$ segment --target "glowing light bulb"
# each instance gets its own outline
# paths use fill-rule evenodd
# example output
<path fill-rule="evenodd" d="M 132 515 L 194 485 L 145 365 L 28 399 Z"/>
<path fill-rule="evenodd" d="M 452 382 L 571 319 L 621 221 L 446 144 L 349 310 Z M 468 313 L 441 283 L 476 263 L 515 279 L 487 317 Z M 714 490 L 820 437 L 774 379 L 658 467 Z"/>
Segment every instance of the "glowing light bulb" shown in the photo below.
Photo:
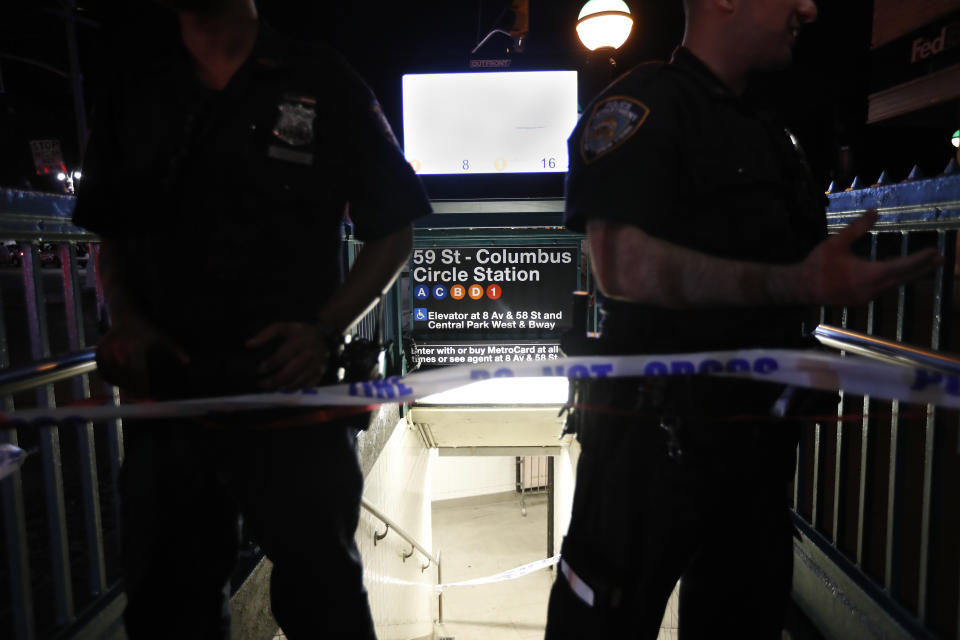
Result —
<path fill-rule="evenodd" d="M 629 7 L 623 0 L 589 0 L 582 8 L 579 14 L 576 29 L 581 42 L 590 50 L 606 47 L 617 49 L 627 40 L 632 30 L 633 22 Z"/>

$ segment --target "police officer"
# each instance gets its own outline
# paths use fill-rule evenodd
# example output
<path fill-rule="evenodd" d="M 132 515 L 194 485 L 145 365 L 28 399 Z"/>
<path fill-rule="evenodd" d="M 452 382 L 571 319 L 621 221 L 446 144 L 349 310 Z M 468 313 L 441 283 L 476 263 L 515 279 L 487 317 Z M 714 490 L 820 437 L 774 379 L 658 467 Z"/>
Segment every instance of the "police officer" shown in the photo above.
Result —
<path fill-rule="evenodd" d="M 863 303 L 889 287 L 922 274 L 939 260 L 932 250 L 882 264 L 858 259 L 849 248 L 876 220 L 872 211 L 827 240 L 823 194 L 817 190 L 792 135 L 742 98 L 752 72 L 786 66 L 801 28 L 817 17 L 813 0 L 685 0 L 686 36 L 670 62 L 638 66 L 605 90 L 588 109 L 570 139 L 571 168 L 567 186 L 567 226 L 586 233 L 594 272 L 603 297 L 602 349 L 610 353 L 668 353 L 741 348 L 802 346 L 801 328 L 810 305 Z M 694 377 L 637 379 L 592 384 L 584 405 L 614 409 L 585 414 L 572 517 L 549 607 L 546 638 L 656 638 L 670 592 L 681 575 L 679 637 L 712 639 L 730 631 L 740 637 L 779 638 L 792 574 L 791 524 L 786 493 L 795 462 L 796 425 L 744 420 L 737 417 L 767 415 L 783 389 L 777 385 Z"/>
<path fill-rule="evenodd" d="M 329 351 L 344 331 L 371 308 L 407 260 L 412 242 L 411 220 L 430 212 L 422 187 L 404 159 L 376 100 L 361 79 L 334 52 L 287 41 L 260 22 L 252 0 L 169 0 L 178 15 L 182 44 L 171 58 L 141 60 L 119 73 L 98 108 L 74 220 L 103 237 L 101 267 L 113 325 L 97 347 L 101 373 L 128 392 L 156 399 L 312 387 L 327 377 Z M 273 564 L 271 583 L 273 614 L 289 638 L 375 638 L 354 537 L 363 482 L 355 451 L 355 428 L 365 426 L 362 417 L 319 422 L 301 414 L 265 412 L 222 416 L 203 423 L 164 422 L 126 423 L 126 457 L 121 479 L 127 632 L 131 638 L 229 638 L 227 585 L 238 549 L 238 513 Z M 347 203 L 355 233 L 365 244 L 345 280 L 340 275 L 341 225 Z M 268 428 L 280 419 L 287 428 Z"/>

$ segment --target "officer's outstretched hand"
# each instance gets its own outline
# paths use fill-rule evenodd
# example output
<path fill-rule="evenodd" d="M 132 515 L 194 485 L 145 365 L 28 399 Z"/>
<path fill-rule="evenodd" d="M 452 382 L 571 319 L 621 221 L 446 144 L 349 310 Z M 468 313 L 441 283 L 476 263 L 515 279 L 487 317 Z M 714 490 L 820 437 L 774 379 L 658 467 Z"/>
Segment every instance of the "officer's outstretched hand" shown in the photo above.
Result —
<path fill-rule="evenodd" d="M 100 374 L 107 381 L 131 393 L 142 395 L 150 395 L 150 382 L 148 372 L 148 353 L 153 349 L 159 348 L 168 352 L 184 366 L 191 360 L 184 350 L 162 334 L 150 323 L 140 319 L 128 318 L 114 324 L 101 339 L 97 347 L 96 360 Z"/>
<path fill-rule="evenodd" d="M 248 349 L 258 349 L 273 342 L 273 352 L 264 358 L 258 367 L 257 372 L 260 376 L 259 387 L 266 390 L 285 389 L 297 389 L 319 385 L 322 380 L 326 369 L 329 356 L 329 349 L 324 335 L 320 327 L 300 322 L 287 321 L 271 323 L 246 343 Z"/>
<path fill-rule="evenodd" d="M 876 210 L 871 209 L 836 234 L 828 238 L 815 247 L 804 261 L 796 266 L 794 282 L 797 302 L 832 305 L 854 305 L 866 303 L 888 289 L 919 277 L 943 261 L 935 249 L 928 248 L 905 257 L 876 262 L 856 256 L 851 250 L 851 245 L 872 228 L 878 217 Z"/>

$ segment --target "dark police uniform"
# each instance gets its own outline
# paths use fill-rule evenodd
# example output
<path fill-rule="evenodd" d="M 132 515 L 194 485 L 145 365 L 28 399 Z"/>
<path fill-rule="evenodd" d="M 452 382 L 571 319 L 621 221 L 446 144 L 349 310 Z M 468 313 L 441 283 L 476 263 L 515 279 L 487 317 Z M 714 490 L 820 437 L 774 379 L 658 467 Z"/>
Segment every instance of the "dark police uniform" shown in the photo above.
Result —
<path fill-rule="evenodd" d="M 319 309 L 341 282 L 341 225 L 347 203 L 357 237 L 368 242 L 391 234 L 431 210 L 420 183 L 407 164 L 371 91 L 335 52 L 291 43 L 262 25 L 251 56 L 221 92 L 200 86 L 187 53 L 122 74 L 99 109 L 73 221 L 119 244 L 125 283 L 137 310 L 212 372 L 186 388 L 176 374 L 153 369 L 151 385 L 169 396 L 254 392 L 260 353 L 249 355 L 243 342 L 275 320 L 315 322 Z M 228 637 L 229 618 L 224 588 L 236 558 L 238 512 L 274 565 L 271 581 L 274 614 L 289 637 L 374 638 L 358 552 L 352 538 L 358 522 L 362 479 L 355 452 L 355 428 L 366 425 L 355 417 L 301 428 L 255 429 L 277 416 L 243 414 L 218 420 L 218 427 L 150 422 L 128 426 L 122 486 L 128 627 L 131 637 Z"/>
<path fill-rule="evenodd" d="M 791 530 L 786 489 L 794 471 L 796 425 L 742 419 L 743 415 L 765 416 L 783 389 L 777 385 L 691 376 L 686 378 L 638 379 L 596 382 L 587 389 L 589 406 L 608 405 L 615 411 L 587 413 L 579 435 L 582 444 L 571 523 L 563 548 L 562 574 L 552 591 L 547 633 L 548 639 L 610 637 L 655 638 L 670 593 L 681 574 L 680 637 L 715 637 L 724 630 L 778 639 L 792 568 Z M 611 86 L 593 103 L 570 139 L 571 168 L 567 185 L 567 226 L 582 232 L 588 220 L 599 219 L 635 225 L 653 236 L 715 257 L 771 264 L 799 262 L 826 234 L 824 202 L 791 135 L 730 91 L 689 51 L 680 47 L 669 64 L 640 65 Z M 731 307 L 676 310 L 602 299 L 603 320 L 600 347 L 606 353 L 668 353 L 745 348 L 799 347 L 807 309 L 782 306 Z"/>

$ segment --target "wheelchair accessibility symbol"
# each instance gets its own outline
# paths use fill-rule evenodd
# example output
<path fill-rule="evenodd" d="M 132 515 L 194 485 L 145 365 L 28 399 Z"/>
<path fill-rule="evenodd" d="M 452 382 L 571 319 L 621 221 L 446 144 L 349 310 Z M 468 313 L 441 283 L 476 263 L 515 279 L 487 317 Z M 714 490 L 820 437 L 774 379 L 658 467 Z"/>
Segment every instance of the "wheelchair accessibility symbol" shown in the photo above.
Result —
<path fill-rule="evenodd" d="M 426 308 L 414 308 L 414 321 L 428 321 L 428 313 Z"/>

